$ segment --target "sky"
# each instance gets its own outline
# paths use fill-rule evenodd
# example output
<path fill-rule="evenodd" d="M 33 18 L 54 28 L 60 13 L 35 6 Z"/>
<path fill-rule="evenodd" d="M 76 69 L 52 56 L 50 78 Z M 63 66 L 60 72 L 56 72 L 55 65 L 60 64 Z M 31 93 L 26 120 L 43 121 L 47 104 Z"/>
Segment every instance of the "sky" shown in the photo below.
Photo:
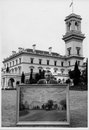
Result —
<path fill-rule="evenodd" d="M 52 47 L 52 51 L 64 55 L 65 53 L 65 43 L 62 39 L 62 38 L 66 31 L 65 22 L 64 20 L 66 16 L 67 16 L 72 13 L 72 7 L 69 7 L 71 3 L 71 0 L 0 0 L 0 16 L 1 22 L 0 26 L 1 30 L 0 29 L 1 35 L 0 34 L 1 44 L 1 61 L 12 54 L 12 50 L 18 52 L 18 48 L 21 47 L 25 49 L 28 48 L 32 48 L 32 44 L 36 44 L 36 49 L 48 51 L 48 47 Z M 89 0 L 74 0 L 74 4 L 73 5 L 75 14 L 81 15 L 82 19 L 81 29 L 83 34 L 85 34 L 86 37 L 83 42 L 83 55 L 88 58 L 88 51 L 89 31 Z"/>

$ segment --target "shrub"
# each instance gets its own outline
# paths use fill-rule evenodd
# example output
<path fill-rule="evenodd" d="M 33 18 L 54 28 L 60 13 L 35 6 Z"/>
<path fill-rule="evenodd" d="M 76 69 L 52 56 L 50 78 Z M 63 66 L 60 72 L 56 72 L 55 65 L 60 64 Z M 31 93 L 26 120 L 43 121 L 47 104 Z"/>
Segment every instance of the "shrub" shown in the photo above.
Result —
<path fill-rule="evenodd" d="M 16 88 L 5 88 L 5 90 L 16 90 Z"/>
<path fill-rule="evenodd" d="M 60 103 L 66 111 L 66 99 L 64 99 L 60 101 Z"/>

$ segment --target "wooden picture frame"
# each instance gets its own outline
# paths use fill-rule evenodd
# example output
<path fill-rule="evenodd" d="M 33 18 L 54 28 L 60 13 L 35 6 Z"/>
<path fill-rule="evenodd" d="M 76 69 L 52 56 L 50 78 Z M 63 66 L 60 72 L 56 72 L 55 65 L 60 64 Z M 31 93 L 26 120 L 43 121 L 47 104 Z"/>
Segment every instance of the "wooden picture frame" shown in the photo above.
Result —
<path fill-rule="evenodd" d="M 65 84 L 57 85 L 58 84 L 53 85 L 51 84 L 45 85 L 41 84 L 37 85 L 37 84 L 28 85 L 22 84 L 24 85 L 18 85 L 17 90 L 17 101 L 16 118 L 16 125 L 22 125 L 39 126 L 52 126 L 65 125 L 69 125 L 70 123 L 69 105 L 69 86 Z"/>

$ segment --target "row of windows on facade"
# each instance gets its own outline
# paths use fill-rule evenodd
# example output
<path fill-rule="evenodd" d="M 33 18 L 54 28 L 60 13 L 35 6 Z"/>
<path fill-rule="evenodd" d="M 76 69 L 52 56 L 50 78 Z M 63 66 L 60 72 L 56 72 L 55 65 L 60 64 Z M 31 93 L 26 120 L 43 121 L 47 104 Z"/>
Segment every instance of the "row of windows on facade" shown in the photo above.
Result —
<path fill-rule="evenodd" d="M 10 67 L 15 65 L 16 63 L 16 65 L 21 63 L 21 58 L 17 59 L 16 60 L 9 63 L 7 63 L 7 67 Z M 6 65 L 5 63 L 5 67 L 6 69 Z M 18 61 L 19 59 L 19 63 Z"/>
<path fill-rule="evenodd" d="M 78 57 L 80 54 L 80 47 L 76 47 Z M 68 55 L 71 55 L 71 47 L 67 49 L 68 51 Z"/>
<path fill-rule="evenodd" d="M 10 65 L 8 62 L 7 64 L 8 67 L 10 67 L 18 64 L 18 59 L 17 58 L 15 63 L 15 61 L 12 61 L 12 65 L 10 61 Z M 31 58 L 30 61 L 31 64 L 35 63 L 33 62 L 34 58 Z M 42 59 L 39 59 L 39 63 L 41 66 L 42 62 Z M 57 64 L 57 61 L 54 61 L 54 66 L 58 65 Z M 47 65 L 51 64 L 50 63 L 49 59 L 48 61 L 47 59 Z M 65 65 L 64 64 L 64 62 L 61 62 L 61 66 Z M 21 58 L 19 58 L 19 65 L 21 62 Z M 6 65 L 5 63 L 5 67 L 6 69 Z"/>
<path fill-rule="evenodd" d="M 29 59 L 32 61 L 29 63 L 33 64 L 34 62 L 33 63 L 34 59 L 34 58 Z M 39 59 L 39 63 L 41 66 L 42 62 L 42 59 Z M 64 66 L 64 62 L 62 60 L 61 64 L 62 68 Z M 50 60 L 47 60 L 47 65 L 50 65 Z M 57 66 L 57 61 L 54 61 L 54 66 Z M 18 64 L 18 60 L 16 58 L 16 66 Z M 19 65 L 21 62 L 21 58 L 19 58 Z M 72 62 L 68 61 L 70 67 L 71 64 L 71 63 Z M 78 61 L 78 65 L 80 65 L 80 61 Z M 14 65 L 14 60 L 13 62 L 13 67 Z M 10 63 L 10 68 L 11 66 L 11 61 Z M 8 67 L 8 62 L 7 65 Z"/>
<path fill-rule="evenodd" d="M 34 62 L 34 58 L 31 58 L 31 64 L 35 63 Z M 41 66 L 42 62 L 42 59 L 39 59 L 39 63 Z M 47 65 L 50 65 L 50 60 L 47 60 Z M 57 61 L 54 61 L 54 66 L 57 66 Z M 61 66 L 64 66 L 64 62 L 61 62 Z"/>
<path fill-rule="evenodd" d="M 20 67 L 11 69 L 9 72 L 12 73 L 17 74 L 21 74 L 21 65 Z M 34 68 L 30 68 L 30 72 L 33 73 L 34 72 Z M 58 70 L 58 68 L 54 68 L 54 72 L 57 72 Z M 63 73 L 65 69 L 61 69 L 59 70 Z M 38 69 L 39 74 L 42 70 L 43 69 Z M 50 68 L 49 67 L 49 69 L 50 69 Z M 4 72 L 5 74 L 5 71 Z"/>
<path fill-rule="evenodd" d="M 42 59 L 39 59 L 39 64 L 42 64 Z M 54 66 L 57 66 L 57 61 L 54 61 Z M 64 62 L 61 62 L 61 66 L 63 67 L 64 66 Z M 31 58 L 31 62 L 33 65 L 33 62 L 34 58 Z M 50 61 L 48 59 L 47 61 L 47 65 L 49 65 Z M 70 63 L 72 62 L 68 61 L 69 66 L 72 64 Z M 80 65 L 80 61 L 76 61 L 78 62 L 78 65 Z"/>
<path fill-rule="evenodd" d="M 13 68 L 9 70 L 9 73 L 16 73 L 21 74 L 21 66 L 17 67 L 19 68 Z M 4 73 L 6 72 L 4 71 L 3 71 Z"/>

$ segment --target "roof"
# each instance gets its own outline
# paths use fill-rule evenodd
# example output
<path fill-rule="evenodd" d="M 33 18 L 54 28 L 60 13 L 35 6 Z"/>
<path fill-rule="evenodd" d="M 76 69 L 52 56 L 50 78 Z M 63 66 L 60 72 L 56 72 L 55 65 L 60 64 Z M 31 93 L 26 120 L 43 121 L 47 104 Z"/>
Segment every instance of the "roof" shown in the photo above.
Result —
<path fill-rule="evenodd" d="M 50 55 L 48 51 L 39 50 L 35 50 L 36 55 L 37 54 L 46 55 Z M 61 57 L 63 56 L 55 52 L 52 52 L 51 55 L 53 56 L 57 56 Z M 33 49 L 26 49 L 27 52 L 29 52 L 33 53 Z"/>
<path fill-rule="evenodd" d="M 16 52 L 18 53 L 11 55 L 3 60 L 3 63 L 18 56 L 22 54 L 29 54 L 27 55 L 31 54 L 36 55 L 47 56 L 45 57 L 49 56 L 48 57 L 60 58 L 64 58 L 66 57 L 55 52 L 53 52 L 50 54 L 49 55 L 49 51 L 37 50 L 36 49 L 34 53 L 33 50 L 33 49 L 26 48 L 28 49 L 24 49 L 20 52 Z"/>
<path fill-rule="evenodd" d="M 81 16 L 73 13 L 69 15 L 68 15 L 65 20 L 65 21 L 71 18 L 78 18 L 76 19 L 82 20 Z"/>

